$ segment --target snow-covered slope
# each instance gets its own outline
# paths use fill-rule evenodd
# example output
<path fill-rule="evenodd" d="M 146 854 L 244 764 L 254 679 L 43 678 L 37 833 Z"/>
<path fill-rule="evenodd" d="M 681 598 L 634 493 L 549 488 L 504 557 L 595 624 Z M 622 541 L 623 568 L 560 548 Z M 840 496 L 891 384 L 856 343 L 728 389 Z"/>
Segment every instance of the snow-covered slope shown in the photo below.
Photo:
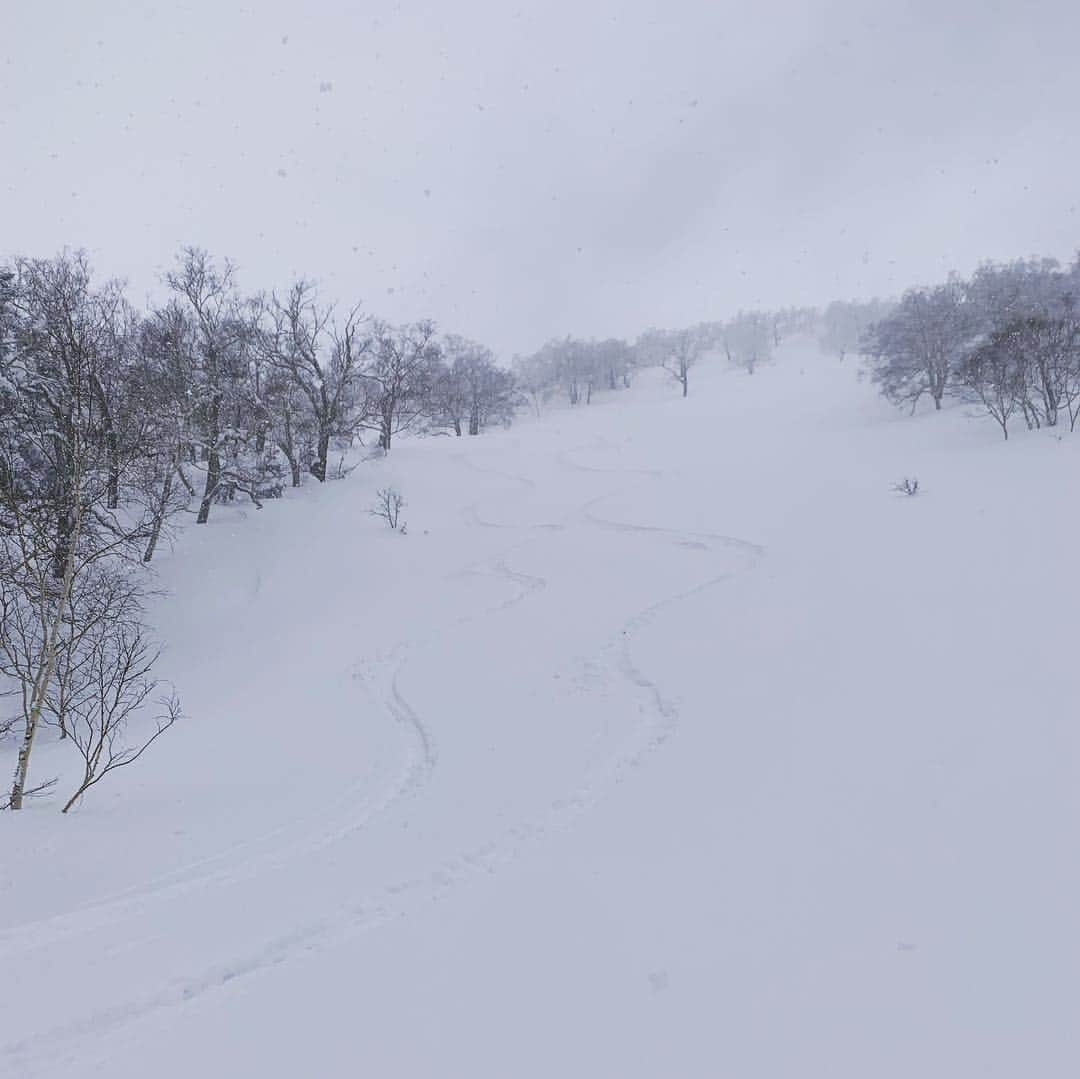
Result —
<path fill-rule="evenodd" d="M 1080 967 L 1077 729 L 1071 681 L 1080 595 L 1075 562 L 1080 439 L 1043 432 L 1000 443 L 993 424 L 953 412 L 909 418 L 887 408 L 847 365 L 797 345 L 752 377 L 702 366 L 685 401 L 651 374 L 630 392 L 477 439 L 412 440 L 340 483 L 188 531 L 160 571 L 171 592 L 154 613 L 189 720 L 67 820 L 46 804 L 0 820 L 0 1075 L 189 1078 L 193 1076 L 746 1077 L 1075 1076 L 1079 1067 L 1076 972 Z M 367 513 L 375 489 L 391 481 L 407 495 L 407 535 L 395 534 Z M 42 746 L 36 768 L 59 770 L 60 750 Z M 891 491 L 904 474 L 921 480 L 915 499 Z"/>

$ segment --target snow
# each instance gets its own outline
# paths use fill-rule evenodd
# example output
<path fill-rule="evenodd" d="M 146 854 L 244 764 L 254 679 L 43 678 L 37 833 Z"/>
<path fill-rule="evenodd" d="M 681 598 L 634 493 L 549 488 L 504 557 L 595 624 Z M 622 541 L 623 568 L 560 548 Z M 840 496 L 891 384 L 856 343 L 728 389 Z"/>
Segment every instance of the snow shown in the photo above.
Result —
<path fill-rule="evenodd" d="M 1080 1066 L 1076 974 L 1080 966 L 1077 738 L 1073 704 L 1077 436 L 1019 432 L 1009 443 L 959 409 L 907 417 L 883 404 L 853 366 L 797 344 L 751 377 L 710 362 L 692 370 L 690 398 L 652 371 L 631 390 L 474 439 L 407 440 L 344 480 L 256 509 L 224 508 L 206 528 L 189 528 L 159 570 L 170 593 L 153 612 L 189 719 L 66 819 L 48 802 L 0 818 L 0 1075 L 171 1079 L 196 1075 L 761 1077 L 1074 1076 Z M 368 514 L 376 489 L 391 484 L 407 497 L 405 536 Z M 62 746 L 40 746 L 36 775 L 63 771 Z M 906 474 L 921 480 L 914 499 L 891 489 Z"/>

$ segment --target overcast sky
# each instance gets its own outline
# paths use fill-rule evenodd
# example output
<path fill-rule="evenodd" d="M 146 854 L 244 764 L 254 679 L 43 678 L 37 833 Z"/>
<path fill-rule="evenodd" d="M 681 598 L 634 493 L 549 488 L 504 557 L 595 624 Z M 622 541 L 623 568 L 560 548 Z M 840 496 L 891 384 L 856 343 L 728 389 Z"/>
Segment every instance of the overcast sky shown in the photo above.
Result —
<path fill-rule="evenodd" d="M 641 0 L 378 2 L 331 0 L 70 1 L 60 3 L 0 1 L 0 253 L 51 254 L 64 246 L 88 248 L 102 273 L 127 277 L 137 301 L 148 295 L 181 244 L 199 244 L 238 263 L 246 289 L 284 287 L 297 273 L 316 277 L 329 295 L 394 320 L 433 316 L 444 328 L 477 337 L 509 356 L 560 334 L 632 336 L 645 327 L 723 318 L 738 309 L 892 293 L 986 259 L 1042 254 L 1068 258 L 1080 244 L 1080 133 L 1076 63 L 1080 5 L 1073 0 L 767 0 L 705 3 Z"/>

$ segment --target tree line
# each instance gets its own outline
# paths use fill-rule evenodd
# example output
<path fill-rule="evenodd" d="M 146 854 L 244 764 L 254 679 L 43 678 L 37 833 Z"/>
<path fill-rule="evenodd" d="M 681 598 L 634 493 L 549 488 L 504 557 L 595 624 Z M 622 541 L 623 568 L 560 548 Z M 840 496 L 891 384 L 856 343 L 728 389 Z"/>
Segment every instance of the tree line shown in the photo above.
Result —
<path fill-rule="evenodd" d="M 0 270 L 0 705 L 0 730 L 19 742 L 15 772 L 0 805 L 19 810 L 29 796 L 51 789 L 53 780 L 29 784 L 32 750 L 45 725 L 80 756 L 82 779 L 63 806 L 65 811 L 108 774 L 132 762 L 181 717 L 180 701 L 153 676 L 157 651 L 143 619 L 148 580 L 139 568 L 150 561 L 179 513 L 192 508 L 196 524 L 206 524 L 215 505 L 243 497 L 258 505 L 309 478 L 322 483 L 333 475 L 332 450 L 366 438 L 386 453 L 399 433 L 420 428 L 478 435 L 490 425 L 509 422 L 518 401 L 514 381 L 488 348 L 460 336 L 440 335 L 429 320 L 393 326 L 354 307 L 340 309 L 322 299 L 312 282 L 299 280 L 282 293 L 242 295 L 232 265 L 189 247 L 166 276 L 167 300 L 149 311 L 136 310 L 117 281 L 96 282 L 85 254 L 68 252 L 52 259 L 17 258 Z"/>
<path fill-rule="evenodd" d="M 972 404 L 996 421 L 1006 440 L 1013 420 L 1022 420 L 1029 429 L 1056 427 L 1067 421 L 1071 431 L 1080 419 L 1080 258 L 1065 268 L 1052 259 L 1031 259 L 1002 263 L 984 263 L 969 277 L 951 276 L 944 284 L 907 290 L 889 314 L 868 327 L 861 345 L 872 361 L 875 381 L 889 400 L 915 409 L 922 399 L 932 400 L 936 410 L 949 398 Z"/>
<path fill-rule="evenodd" d="M 899 301 L 834 302 L 827 307 L 753 311 L 680 329 L 648 329 L 634 340 L 558 338 L 503 368 L 488 347 L 462 336 L 443 333 L 428 319 L 398 325 L 324 299 L 313 282 L 301 278 L 282 292 L 244 294 L 232 263 L 186 247 L 164 278 L 165 300 L 154 308 L 136 310 L 117 281 L 96 281 L 85 254 L 65 253 L 51 259 L 17 258 L 0 268 L 0 705 L 0 736 L 17 740 L 16 769 L 0 807 L 21 808 L 27 797 L 52 789 L 53 779 L 30 784 L 30 762 L 37 737 L 45 726 L 79 755 L 81 779 L 64 803 L 65 812 L 104 777 L 133 762 L 182 716 L 179 698 L 155 677 L 156 648 L 143 618 L 149 583 L 143 570 L 183 512 L 205 525 L 217 505 L 245 497 L 257 506 L 293 487 L 345 475 L 344 452 L 356 443 L 386 454 L 405 431 L 476 436 L 492 426 L 509 424 L 522 406 L 539 414 L 548 402 L 587 407 L 598 393 L 625 390 L 642 367 L 660 367 L 687 397 L 694 367 L 705 356 L 719 357 L 750 375 L 791 335 L 809 336 L 841 359 L 858 350 L 871 357 L 875 381 L 890 400 L 915 407 L 926 396 L 939 408 L 948 397 L 976 403 L 1007 432 L 1016 415 L 1035 428 L 1080 420 L 1080 260 L 1064 269 L 1051 259 L 982 265 L 970 278 L 907 291 Z"/>
<path fill-rule="evenodd" d="M 514 358 L 513 371 L 520 396 L 539 414 L 544 403 L 560 398 L 571 407 L 592 402 L 595 391 L 627 389 L 637 369 L 657 366 L 668 373 L 686 397 L 689 393 L 690 372 L 703 357 L 723 356 L 729 364 L 752 374 L 760 364 L 767 363 L 782 340 L 796 334 L 813 332 L 819 318 L 816 309 L 791 307 L 775 311 L 741 311 L 727 321 L 703 322 L 681 329 L 647 328 L 632 342 L 618 339 L 588 340 L 568 336 L 551 340 L 535 353 Z"/>
<path fill-rule="evenodd" d="M 31 784 L 31 759 L 40 732 L 47 727 L 79 755 L 81 779 L 63 804 L 65 812 L 107 775 L 133 762 L 181 717 L 180 700 L 153 674 L 158 653 L 144 618 L 149 579 L 144 571 L 183 512 L 206 525 L 217 505 L 243 498 L 258 506 L 309 480 L 320 483 L 345 472 L 343 451 L 359 442 L 387 454 L 398 436 L 407 431 L 475 436 L 494 425 L 508 424 L 524 404 L 539 414 L 544 404 L 561 396 L 569 406 L 589 405 L 597 392 L 626 389 L 640 366 L 662 366 L 688 394 L 690 370 L 702 355 L 715 351 L 752 373 L 786 334 L 806 326 L 811 313 L 793 309 L 771 314 L 740 312 L 734 319 L 677 330 L 648 330 L 635 341 L 560 338 L 502 368 L 490 349 L 463 336 L 439 333 L 431 320 L 392 325 L 355 306 L 341 307 L 324 299 L 312 280 L 298 279 L 282 292 L 243 293 L 234 266 L 197 248 L 184 248 L 164 277 L 165 300 L 139 311 L 116 280 L 96 281 L 85 254 L 67 252 L 51 259 L 17 258 L 0 268 L 0 702 L 0 735 L 16 739 L 16 769 L 0 805 L 20 810 L 27 798 L 53 789 L 53 778 Z"/>
<path fill-rule="evenodd" d="M 406 431 L 476 436 L 492 426 L 509 424 L 523 403 L 536 409 L 562 392 L 571 405 L 591 403 L 596 391 L 626 388 L 641 363 L 660 363 L 683 376 L 708 339 L 702 332 L 643 335 L 639 342 L 559 340 L 503 368 L 488 347 L 460 335 L 440 333 L 430 320 L 391 325 L 356 306 L 342 307 L 325 300 L 312 280 L 298 279 L 282 292 L 243 293 L 234 265 L 197 248 L 184 248 L 164 277 L 165 300 L 143 311 L 132 305 L 118 280 L 97 281 L 85 253 L 69 251 L 50 259 L 16 258 L 0 267 L 0 736 L 17 740 L 16 768 L 0 806 L 20 810 L 27 798 L 52 790 L 54 778 L 31 784 L 31 759 L 43 727 L 78 753 L 81 779 L 64 803 L 64 813 L 106 776 L 133 762 L 182 717 L 180 700 L 154 673 L 158 652 L 145 621 L 148 565 L 183 513 L 206 525 L 217 506 L 243 497 L 258 507 L 307 481 L 322 483 L 346 472 L 343 451 L 360 443 L 385 454 Z"/>

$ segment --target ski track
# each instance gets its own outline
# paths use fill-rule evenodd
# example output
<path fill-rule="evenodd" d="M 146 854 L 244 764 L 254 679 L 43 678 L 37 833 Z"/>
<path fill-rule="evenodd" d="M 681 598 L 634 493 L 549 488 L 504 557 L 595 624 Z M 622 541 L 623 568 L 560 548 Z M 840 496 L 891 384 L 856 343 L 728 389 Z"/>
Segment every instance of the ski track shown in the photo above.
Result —
<path fill-rule="evenodd" d="M 539 580 L 509 571 L 499 555 L 492 568 L 486 570 L 491 558 L 457 573 L 496 577 L 518 587 L 520 591 L 495 604 L 456 619 L 424 637 L 403 642 L 367 661 L 358 661 L 349 672 L 381 709 L 408 732 L 405 762 L 388 791 L 376 798 L 364 794 L 358 801 L 351 797 L 369 784 L 369 777 L 351 785 L 331 803 L 345 808 L 329 830 L 325 812 L 299 817 L 250 840 L 78 909 L 12 926 L 0 933 L 0 959 L 6 960 L 85 932 L 116 923 L 132 913 L 143 911 L 148 900 L 172 900 L 209 887 L 234 885 L 355 834 L 423 785 L 437 757 L 434 736 L 404 699 L 398 687 L 398 677 L 413 650 L 433 643 L 444 634 L 478 618 L 504 611 L 527 597 L 537 586 Z M 289 833 L 317 821 L 316 828 L 306 827 L 295 836 Z M 272 843 L 269 849 L 261 853 L 251 848 Z"/>
<path fill-rule="evenodd" d="M 543 582 L 508 570 L 504 556 L 523 544 L 517 542 L 494 559 L 485 559 L 454 574 L 496 577 L 524 589 L 505 600 L 460 618 L 421 638 L 405 641 L 367 661 L 358 661 L 350 672 L 379 706 L 409 733 L 404 764 L 388 791 L 374 799 L 367 792 L 370 775 L 351 785 L 330 804 L 341 807 L 341 816 L 329 831 L 325 802 L 319 811 L 284 823 L 260 835 L 78 909 L 14 925 L 0 932 L 0 958 L 8 960 L 76 935 L 111 925 L 145 909 L 147 900 L 170 901 L 210 887 L 235 885 L 355 834 L 422 786 L 433 768 L 436 756 L 434 737 L 403 698 L 396 680 L 412 649 L 433 643 L 442 635 L 480 617 L 498 613 L 518 603 Z M 528 490 L 536 485 L 531 479 L 503 471 L 484 468 L 459 455 L 457 459 L 475 471 L 511 480 Z M 518 530 L 517 526 L 487 522 L 474 513 L 477 502 L 461 511 L 467 522 L 478 527 Z M 261 577 L 256 569 L 253 595 L 259 591 Z M 532 527 L 553 530 L 563 526 L 540 524 Z"/>
<path fill-rule="evenodd" d="M 316 954 L 443 899 L 450 891 L 479 876 L 490 875 L 519 857 L 526 847 L 567 828 L 676 735 L 679 708 L 634 660 L 632 639 L 670 608 L 753 568 L 764 553 L 764 547 L 738 537 L 625 522 L 599 516 L 594 507 L 631 489 L 622 488 L 589 498 L 577 511 L 578 522 L 629 536 L 667 538 L 686 548 L 742 552 L 747 563 L 660 599 L 629 617 L 599 650 L 605 667 L 630 683 L 642 698 L 636 721 L 607 760 L 588 769 L 580 786 L 549 803 L 538 815 L 444 861 L 427 872 L 396 882 L 231 960 L 190 975 L 172 978 L 160 989 L 0 1047 L 0 1060 L 7 1059 L 17 1072 L 87 1062 L 89 1055 L 103 1063 L 116 1056 L 117 1042 L 136 1036 L 133 1027 L 146 1016 L 225 989 L 236 981 L 271 971 L 284 963 Z M 514 570 L 506 560 L 511 553 L 537 541 L 537 536 L 515 543 L 498 555 L 462 569 L 456 575 L 492 576 L 515 586 L 516 592 L 497 604 L 459 618 L 421 638 L 403 641 L 390 651 L 355 665 L 351 674 L 381 700 L 384 711 L 408 732 L 406 758 L 390 790 L 377 798 L 364 798 L 331 829 L 299 836 L 284 846 L 243 859 L 240 865 L 177 878 L 175 874 L 82 910 L 14 928 L 0 935 L 0 955 L 7 958 L 121 921 L 127 914 L 144 912 L 146 902 L 178 899 L 193 890 L 234 884 L 351 836 L 397 804 L 419 795 L 438 763 L 438 750 L 432 731 L 400 690 L 400 675 L 415 653 L 462 625 L 507 610 L 547 587 L 546 579 Z M 659 480 L 665 475 L 655 470 L 604 468 L 571 461 L 569 452 L 561 451 L 554 460 L 562 467 L 578 472 Z M 520 531 L 561 528 L 565 525 L 508 525 L 483 519 L 477 507 L 491 495 L 463 508 L 462 518 L 473 527 Z M 464 466 L 516 482 L 519 489 L 502 495 L 523 494 L 537 486 L 533 479 L 479 466 L 461 456 Z M 244 844 L 180 870 L 183 874 L 242 855 L 251 844 Z M 265 843 L 289 831 L 290 823 L 255 840 Z M 31 940 L 5 952 L 2 946 L 29 933 Z M 105 1033 L 113 1037 L 107 1049 L 100 1044 Z"/>
<path fill-rule="evenodd" d="M 560 531 L 565 527 L 564 523 L 535 523 L 523 526 L 490 521 L 480 514 L 479 507 L 482 502 L 489 501 L 490 496 L 485 496 L 478 500 L 468 504 L 460 510 L 462 519 L 471 526 L 488 529 L 519 531 L 523 529 L 554 531 Z M 472 471 L 484 475 L 491 475 L 514 482 L 523 489 L 517 493 L 535 489 L 536 482 L 528 477 L 498 469 L 481 466 L 472 461 L 464 454 L 457 454 L 454 459 Z"/>
<path fill-rule="evenodd" d="M 79 909 L 12 926 L 0 933 L 0 959 L 9 960 L 70 937 L 109 926 L 145 909 L 148 900 L 170 901 L 213 886 L 230 886 L 278 868 L 292 860 L 345 839 L 359 831 L 423 786 L 435 765 L 437 752 L 434 736 L 400 693 L 398 678 L 414 649 L 434 644 L 442 635 L 474 620 L 507 610 L 544 585 L 543 580 L 510 571 L 500 555 L 492 568 L 486 569 L 490 559 L 457 572 L 461 574 L 496 577 L 520 589 L 507 599 L 457 619 L 422 638 L 401 642 L 394 648 L 352 666 L 351 675 L 389 716 L 407 731 L 404 763 L 388 791 L 375 798 L 365 794 L 357 801 L 349 797 L 365 789 L 368 779 L 350 785 L 332 804 L 344 806 L 344 811 L 328 830 L 325 812 L 292 820 L 246 843 L 238 844 L 207 858 Z M 290 835 L 300 825 L 316 821 L 321 825 Z M 274 841 L 270 849 L 259 853 L 251 848 Z"/>

